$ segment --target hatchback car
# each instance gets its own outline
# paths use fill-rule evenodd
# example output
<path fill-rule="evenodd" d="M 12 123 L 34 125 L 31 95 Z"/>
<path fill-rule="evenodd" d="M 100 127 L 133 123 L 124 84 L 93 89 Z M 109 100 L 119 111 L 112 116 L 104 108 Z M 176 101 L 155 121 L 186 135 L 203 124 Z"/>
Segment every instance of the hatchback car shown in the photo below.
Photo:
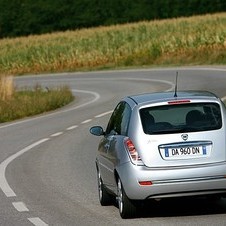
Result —
<path fill-rule="evenodd" d="M 175 96 L 173 92 L 165 92 L 135 95 L 126 97 L 119 102 L 112 114 L 105 131 L 101 126 L 93 126 L 90 130 L 92 135 L 103 136 L 99 144 L 96 161 L 97 176 L 98 182 L 99 198 L 101 205 L 108 205 L 112 200 L 112 195 L 116 197 L 120 214 L 122 218 L 128 218 L 133 217 L 136 212 L 137 205 L 137 201 L 142 201 L 150 199 L 158 199 L 174 197 L 193 196 L 216 196 L 223 197 L 226 193 L 226 111 L 224 103 L 214 94 L 206 91 L 180 91 Z"/>

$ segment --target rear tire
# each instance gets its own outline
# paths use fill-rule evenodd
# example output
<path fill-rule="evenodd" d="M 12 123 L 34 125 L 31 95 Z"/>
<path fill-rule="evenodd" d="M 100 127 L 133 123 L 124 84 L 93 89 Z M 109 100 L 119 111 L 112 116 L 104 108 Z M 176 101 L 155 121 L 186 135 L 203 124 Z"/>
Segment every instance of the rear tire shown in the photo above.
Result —
<path fill-rule="evenodd" d="M 124 219 L 133 218 L 135 215 L 136 211 L 136 207 L 134 203 L 127 197 L 124 190 L 120 179 L 118 179 L 117 186 L 117 197 L 118 205 L 120 216 Z"/>
<path fill-rule="evenodd" d="M 112 198 L 108 192 L 107 191 L 103 183 L 99 170 L 97 170 L 97 176 L 98 190 L 99 200 L 101 205 L 104 206 L 110 205 L 112 202 Z"/>

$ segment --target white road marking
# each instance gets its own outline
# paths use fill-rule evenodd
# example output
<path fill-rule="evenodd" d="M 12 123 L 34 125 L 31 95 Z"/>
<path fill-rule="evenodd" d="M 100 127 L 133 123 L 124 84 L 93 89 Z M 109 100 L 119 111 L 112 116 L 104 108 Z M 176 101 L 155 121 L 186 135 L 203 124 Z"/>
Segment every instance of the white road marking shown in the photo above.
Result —
<path fill-rule="evenodd" d="M 28 212 L 29 210 L 23 202 L 14 202 L 12 203 L 15 208 L 18 212 Z"/>
<path fill-rule="evenodd" d="M 95 116 L 95 118 L 99 118 L 112 113 L 114 111 L 110 110 L 112 111 L 105 112 L 101 114 Z"/>
<path fill-rule="evenodd" d="M 37 217 L 33 218 L 28 218 L 29 221 L 36 226 L 47 226 L 49 225 L 44 222 L 44 221 Z"/>
<path fill-rule="evenodd" d="M 88 119 L 82 122 L 81 123 L 81 124 L 85 124 L 91 122 L 92 120 L 93 119 Z"/>
<path fill-rule="evenodd" d="M 69 127 L 65 130 L 72 130 L 78 127 L 78 125 L 74 125 L 74 126 Z"/>
<path fill-rule="evenodd" d="M 57 132 L 59 133 L 55 133 L 50 136 L 52 137 L 56 137 L 63 134 L 63 132 Z"/>
<path fill-rule="evenodd" d="M 39 145 L 42 143 L 43 143 L 50 139 L 49 138 L 45 138 L 45 139 L 40 140 L 26 147 L 20 151 L 12 155 L 5 160 L 0 164 L 0 188 L 7 197 L 15 197 L 16 195 L 14 191 L 12 190 L 7 181 L 5 176 L 5 172 L 7 167 L 12 161 L 26 152 Z"/>

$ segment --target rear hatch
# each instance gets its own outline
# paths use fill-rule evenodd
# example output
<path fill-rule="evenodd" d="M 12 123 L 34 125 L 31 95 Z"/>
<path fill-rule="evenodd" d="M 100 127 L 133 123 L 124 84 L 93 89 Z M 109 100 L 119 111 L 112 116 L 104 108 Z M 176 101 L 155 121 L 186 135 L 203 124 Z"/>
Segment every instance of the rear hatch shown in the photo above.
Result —
<path fill-rule="evenodd" d="M 141 109 L 140 112 L 143 128 L 145 135 L 139 141 L 140 156 L 145 165 L 149 167 L 166 167 L 170 166 L 174 167 L 185 166 L 189 167 L 200 164 L 211 164 L 226 161 L 225 132 L 222 121 L 222 113 L 220 103 L 203 100 L 198 100 L 192 101 L 169 102 L 157 106 L 153 106 Z"/>

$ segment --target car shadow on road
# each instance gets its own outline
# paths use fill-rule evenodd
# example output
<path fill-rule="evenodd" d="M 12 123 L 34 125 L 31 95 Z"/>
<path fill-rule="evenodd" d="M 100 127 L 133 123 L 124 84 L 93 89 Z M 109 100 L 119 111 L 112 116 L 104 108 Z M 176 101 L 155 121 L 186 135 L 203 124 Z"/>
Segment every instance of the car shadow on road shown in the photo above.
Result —
<path fill-rule="evenodd" d="M 221 214 L 226 213 L 226 198 L 175 198 L 173 199 L 165 199 L 158 201 L 149 201 L 144 204 L 139 208 L 138 215 L 137 217 L 140 218 L 166 217 L 185 216 L 204 215 Z"/>

